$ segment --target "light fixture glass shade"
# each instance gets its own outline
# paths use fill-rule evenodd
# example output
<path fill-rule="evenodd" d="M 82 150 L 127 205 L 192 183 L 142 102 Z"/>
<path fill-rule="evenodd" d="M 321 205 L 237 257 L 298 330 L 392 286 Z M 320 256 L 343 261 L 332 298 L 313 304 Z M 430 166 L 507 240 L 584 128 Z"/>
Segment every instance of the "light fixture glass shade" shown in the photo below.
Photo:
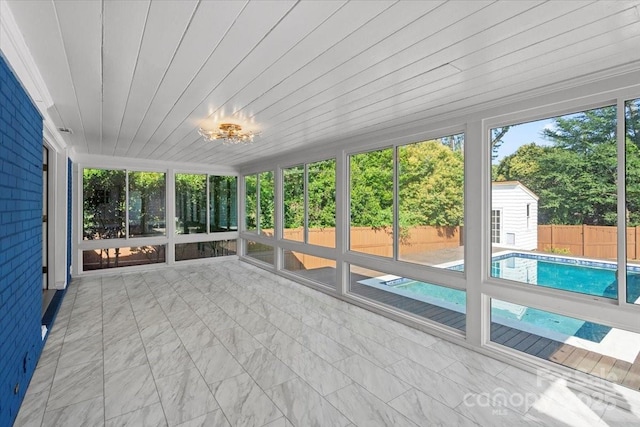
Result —
<path fill-rule="evenodd" d="M 239 144 L 252 143 L 255 136 L 259 136 L 260 132 L 242 131 L 242 126 L 234 123 L 221 123 L 217 129 L 211 130 L 200 128 L 198 133 L 208 141 L 218 140 L 222 140 L 223 144 Z"/>

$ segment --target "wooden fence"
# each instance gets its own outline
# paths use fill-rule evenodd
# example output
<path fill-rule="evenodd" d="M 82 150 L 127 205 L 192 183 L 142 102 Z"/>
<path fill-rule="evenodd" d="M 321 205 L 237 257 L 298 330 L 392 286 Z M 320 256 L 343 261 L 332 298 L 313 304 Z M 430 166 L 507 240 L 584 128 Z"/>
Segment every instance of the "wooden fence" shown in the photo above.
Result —
<path fill-rule="evenodd" d="M 617 256 L 617 230 L 615 226 L 564 225 L 538 225 L 538 250 L 546 252 L 560 252 L 572 255 L 601 259 L 608 259 L 615 260 Z M 640 259 L 640 227 L 627 227 L 626 241 L 627 259 Z"/>
<path fill-rule="evenodd" d="M 463 227 L 443 227 L 419 226 L 408 229 L 401 234 L 400 253 L 404 255 L 417 254 L 462 246 L 462 239 Z M 369 227 L 351 227 L 350 232 L 351 249 L 358 252 L 387 257 L 391 257 L 393 253 L 393 236 L 390 228 L 380 229 L 373 229 Z M 287 255 L 285 263 L 287 269 L 316 268 L 330 265 L 336 265 L 315 257 L 306 256 L 296 253 Z M 323 229 L 310 229 L 308 237 L 309 243 L 329 247 L 335 247 L 335 228 L 325 228 Z M 303 241 L 303 229 L 284 229 L 284 238 L 296 241 Z"/>

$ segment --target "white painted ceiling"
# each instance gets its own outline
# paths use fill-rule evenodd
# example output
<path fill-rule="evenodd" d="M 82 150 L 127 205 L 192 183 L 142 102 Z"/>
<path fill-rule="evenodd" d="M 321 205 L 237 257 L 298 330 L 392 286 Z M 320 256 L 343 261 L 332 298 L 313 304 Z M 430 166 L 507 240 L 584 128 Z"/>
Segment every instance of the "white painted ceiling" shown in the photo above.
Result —
<path fill-rule="evenodd" d="M 46 1 L 12 0 L 8 4 L 54 102 L 47 112 L 56 126 L 73 130 L 63 138 L 79 153 L 236 166 L 292 150 L 343 140 L 370 130 L 452 112 L 555 83 L 640 61 L 640 1 L 347 1 L 211 1 L 207 0 L 155 1 Z M 204 141 L 196 132 L 200 126 L 211 128 L 224 117 L 263 133 L 252 146 L 229 146 Z"/>

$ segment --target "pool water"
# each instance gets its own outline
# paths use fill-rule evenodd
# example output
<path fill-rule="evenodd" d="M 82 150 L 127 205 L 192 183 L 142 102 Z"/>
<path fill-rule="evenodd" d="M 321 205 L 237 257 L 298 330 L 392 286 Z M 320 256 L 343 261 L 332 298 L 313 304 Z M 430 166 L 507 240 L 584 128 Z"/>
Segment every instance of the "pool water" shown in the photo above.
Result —
<path fill-rule="evenodd" d="M 562 262 L 554 262 L 519 256 L 515 254 L 492 262 L 492 276 L 531 284 L 585 294 L 615 299 L 617 298 L 617 290 L 616 269 L 571 264 Z"/>
<path fill-rule="evenodd" d="M 608 298 L 617 298 L 617 288 L 616 273 L 614 269 L 572 264 L 565 262 L 553 262 L 546 255 L 544 260 L 529 255 L 525 256 L 516 253 L 497 257 L 492 263 L 492 276 L 542 286 Z M 574 336 L 596 342 L 600 342 L 612 328 L 606 326 L 515 304 L 492 300 L 492 318 L 501 318 L 511 322 L 521 322 L 531 326 L 534 330 L 545 329 L 567 336 Z M 442 301 L 444 306 L 460 312 L 466 312 L 466 293 L 463 291 L 416 281 L 410 281 L 391 287 L 406 295 L 414 295 L 419 299 L 438 305 L 438 301 Z M 628 273 L 630 285 L 640 283 L 640 274 Z M 452 269 L 460 270 L 460 264 L 452 267 Z M 566 260 L 558 257 L 558 261 Z"/>

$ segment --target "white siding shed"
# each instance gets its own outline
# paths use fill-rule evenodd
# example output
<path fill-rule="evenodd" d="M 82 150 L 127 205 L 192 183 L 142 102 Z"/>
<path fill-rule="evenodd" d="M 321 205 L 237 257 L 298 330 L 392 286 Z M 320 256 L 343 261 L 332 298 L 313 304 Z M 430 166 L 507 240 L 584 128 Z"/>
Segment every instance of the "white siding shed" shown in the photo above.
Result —
<path fill-rule="evenodd" d="M 538 196 L 520 182 L 516 181 L 492 182 L 491 235 L 492 245 L 506 248 L 526 250 L 537 250 L 537 226 Z"/>

